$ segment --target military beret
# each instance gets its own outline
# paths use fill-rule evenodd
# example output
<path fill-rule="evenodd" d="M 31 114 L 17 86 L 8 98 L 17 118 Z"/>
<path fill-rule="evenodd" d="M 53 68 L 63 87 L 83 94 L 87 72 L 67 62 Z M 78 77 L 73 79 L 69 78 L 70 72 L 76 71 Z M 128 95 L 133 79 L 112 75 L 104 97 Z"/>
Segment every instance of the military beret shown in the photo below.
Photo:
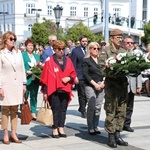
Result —
<path fill-rule="evenodd" d="M 113 29 L 110 33 L 111 36 L 122 35 L 123 33 L 121 30 L 116 28 L 117 29 Z"/>

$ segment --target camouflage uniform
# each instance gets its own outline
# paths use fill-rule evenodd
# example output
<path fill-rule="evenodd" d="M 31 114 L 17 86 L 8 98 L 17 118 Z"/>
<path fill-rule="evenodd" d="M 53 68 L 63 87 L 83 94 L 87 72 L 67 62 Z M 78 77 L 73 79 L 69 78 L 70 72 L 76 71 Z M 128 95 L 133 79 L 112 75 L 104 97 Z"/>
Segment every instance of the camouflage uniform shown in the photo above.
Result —
<path fill-rule="evenodd" d="M 104 108 L 106 112 L 105 126 L 105 130 L 109 133 L 115 133 L 115 131 L 122 131 L 123 126 L 125 118 L 126 112 L 126 107 L 127 93 L 128 95 L 127 88 L 128 83 L 126 77 L 106 77 L 105 82 L 105 101 Z M 104 67 L 105 62 L 109 57 L 113 57 L 120 53 L 126 52 L 126 50 L 119 48 L 117 51 L 113 49 L 112 45 L 110 45 L 103 50 L 100 55 L 100 62 L 99 64 Z"/>

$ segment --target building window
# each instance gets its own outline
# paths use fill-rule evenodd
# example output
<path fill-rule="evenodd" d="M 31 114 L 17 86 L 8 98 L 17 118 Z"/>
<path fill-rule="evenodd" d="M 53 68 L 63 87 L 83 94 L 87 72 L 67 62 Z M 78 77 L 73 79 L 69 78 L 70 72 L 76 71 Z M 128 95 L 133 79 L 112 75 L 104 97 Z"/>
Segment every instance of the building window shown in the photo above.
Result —
<path fill-rule="evenodd" d="M 5 4 L 3 4 L 3 12 L 5 12 Z"/>
<path fill-rule="evenodd" d="M 147 0 L 143 0 L 143 9 L 142 16 L 142 20 L 145 20 L 146 22 L 147 18 Z"/>
<path fill-rule="evenodd" d="M 88 7 L 84 7 L 84 17 L 88 17 Z"/>
<path fill-rule="evenodd" d="M 70 16 L 76 16 L 76 7 L 70 7 Z"/>
<path fill-rule="evenodd" d="M 98 8 L 94 8 L 94 15 L 97 15 L 98 13 Z"/>
<path fill-rule="evenodd" d="M 28 31 L 31 31 L 32 28 L 32 24 L 29 24 L 28 27 Z"/>
<path fill-rule="evenodd" d="M 116 17 L 119 17 L 121 13 L 121 8 L 113 8 L 113 15 L 114 13 Z"/>
<path fill-rule="evenodd" d="M 7 24 L 7 29 L 10 30 L 10 26 L 11 25 Z"/>
<path fill-rule="evenodd" d="M 48 6 L 47 7 L 47 15 L 52 15 L 52 12 L 53 10 L 51 5 L 50 5 Z"/>
<path fill-rule="evenodd" d="M 9 4 L 7 4 L 7 11 L 9 14 Z"/>
<path fill-rule="evenodd" d="M 143 0 L 143 8 L 146 8 L 147 10 L 147 0 Z"/>
<path fill-rule="evenodd" d="M 32 8 L 35 8 L 35 4 L 31 3 L 26 3 L 26 14 L 35 14 L 35 11 L 31 11 Z"/>
<path fill-rule="evenodd" d="M 14 9 L 14 6 L 12 2 L 11 5 L 10 13 L 13 14 L 14 10 L 13 12 Z"/>

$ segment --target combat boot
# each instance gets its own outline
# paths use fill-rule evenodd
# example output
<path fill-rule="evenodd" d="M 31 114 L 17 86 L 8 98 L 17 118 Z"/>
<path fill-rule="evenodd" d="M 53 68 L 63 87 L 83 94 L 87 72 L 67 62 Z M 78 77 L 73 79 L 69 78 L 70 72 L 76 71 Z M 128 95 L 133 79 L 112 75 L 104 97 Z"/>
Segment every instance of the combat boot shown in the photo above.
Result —
<path fill-rule="evenodd" d="M 128 142 L 126 142 L 122 139 L 120 135 L 120 131 L 116 131 L 115 134 L 115 140 L 118 145 L 124 146 L 128 146 Z"/>
<path fill-rule="evenodd" d="M 115 138 L 114 133 L 109 133 L 108 138 L 108 146 L 113 147 L 111 148 L 116 148 L 117 146 L 116 141 L 115 143 Z"/>

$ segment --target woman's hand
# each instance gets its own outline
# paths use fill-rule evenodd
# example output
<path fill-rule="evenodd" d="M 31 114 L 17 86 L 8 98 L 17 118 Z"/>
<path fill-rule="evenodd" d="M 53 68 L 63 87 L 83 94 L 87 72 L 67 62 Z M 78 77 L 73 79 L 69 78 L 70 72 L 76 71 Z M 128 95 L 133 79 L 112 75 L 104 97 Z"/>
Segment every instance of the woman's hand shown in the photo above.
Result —
<path fill-rule="evenodd" d="M 100 84 L 97 84 L 97 82 L 94 86 L 96 90 L 101 90 L 101 88 Z"/>
<path fill-rule="evenodd" d="M 101 88 L 104 88 L 105 86 L 104 82 L 103 80 L 100 84 Z"/>
<path fill-rule="evenodd" d="M 62 77 L 62 82 L 66 84 L 66 83 L 70 81 L 70 77 L 64 77 L 63 79 Z"/>
<path fill-rule="evenodd" d="M 4 92 L 2 88 L 0 88 L 0 97 L 3 98 L 4 96 Z"/>
<path fill-rule="evenodd" d="M 26 85 L 23 85 L 23 94 L 25 94 L 26 90 Z"/>
<path fill-rule="evenodd" d="M 48 98 L 47 94 L 43 94 L 43 100 L 47 101 L 48 99 Z"/>
<path fill-rule="evenodd" d="M 27 73 L 27 75 L 31 75 L 32 73 L 33 72 L 29 70 L 25 73 Z"/>
<path fill-rule="evenodd" d="M 80 83 L 79 82 L 78 78 L 76 77 L 74 81 L 75 83 L 76 84 Z"/>

